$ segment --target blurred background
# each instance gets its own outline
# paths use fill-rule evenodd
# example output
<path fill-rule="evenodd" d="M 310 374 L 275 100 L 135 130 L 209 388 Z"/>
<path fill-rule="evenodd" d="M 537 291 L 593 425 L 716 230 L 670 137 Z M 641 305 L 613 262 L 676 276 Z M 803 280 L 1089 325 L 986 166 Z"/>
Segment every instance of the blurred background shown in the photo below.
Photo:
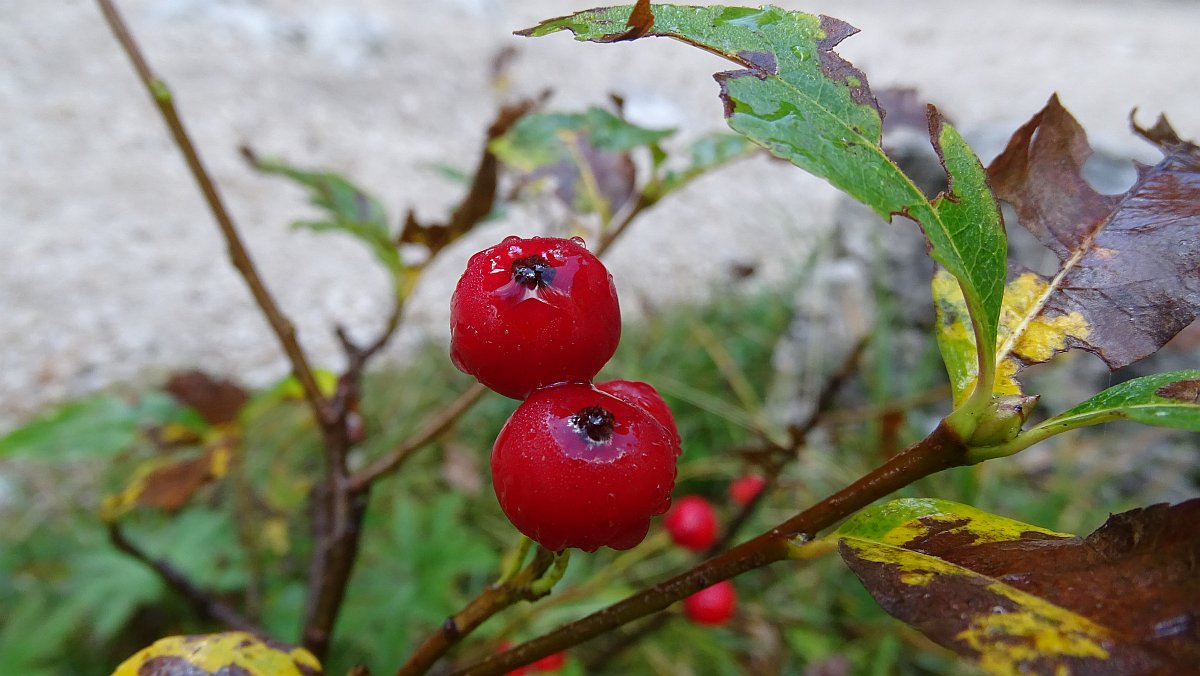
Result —
<path fill-rule="evenodd" d="M 209 630 L 153 574 L 111 548 L 97 519 L 98 505 L 163 449 L 145 429 L 200 422 L 159 390 L 171 373 L 194 368 L 244 387 L 256 407 L 244 420 L 242 477 L 267 477 L 253 487 L 236 480 L 205 488 L 177 514 L 135 513 L 129 527 L 151 553 L 171 559 L 207 590 L 255 607 L 260 622 L 285 639 L 295 634 L 308 549 L 303 502 L 320 455 L 301 407 L 281 393 L 288 366 L 225 255 L 210 216 L 155 110 L 92 2 L 6 0 L 0 14 L 0 434 L 34 423 L 0 454 L 0 673 L 100 674 L 159 635 Z M 675 131 L 662 145 L 678 155 L 706 134 L 725 129 L 712 73 L 728 66 L 715 57 L 663 39 L 613 45 L 574 43 L 566 33 L 532 41 L 511 32 L 593 4 L 571 0 L 314 1 L 306 0 L 130 0 L 119 3 L 157 72 L 166 80 L 265 277 L 319 366 L 342 367 L 334 325 L 365 337 L 380 329 L 389 307 L 389 280 L 367 250 L 351 240 L 287 227 L 314 214 L 302 189 L 249 167 L 239 146 L 304 167 L 337 171 L 376 195 L 397 225 L 410 208 L 422 220 L 442 220 L 458 201 L 499 104 L 551 90 L 546 110 L 580 112 L 619 96 L 630 123 Z M 621 349 L 604 374 L 654 382 L 677 413 L 686 448 L 677 494 L 704 494 L 726 519 L 736 512 L 727 484 L 759 466 L 763 439 L 808 415 L 816 392 L 860 337 L 869 340 L 856 373 L 742 535 L 761 531 L 848 482 L 927 431 L 948 409 L 945 375 L 929 331 L 928 267 L 919 230 L 907 221 L 885 225 L 822 182 L 786 164 L 755 155 L 710 172 L 640 215 L 605 259 L 616 280 L 627 325 Z M 1099 2 L 899 3 L 847 0 L 777 4 L 840 18 L 863 30 L 836 50 L 866 72 L 875 91 L 901 106 L 934 103 L 962 130 L 986 164 L 1055 91 L 1087 130 L 1096 151 L 1088 175 L 1105 192 L 1122 192 L 1134 179 L 1132 160 L 1154 163 L 1158 153 L 1128 131 L 1132 108 L 1144 125 L 1165 112 L 1184 139 L 1200 137 L 1200 64 L 1187 54 L 1200 20 L 1200 4 L 1185 1 Z M 456 429 L 374 494 L 364 548 L 329 666 L 332 674 L 360 661 L 388 674 L 418 640 L 487 584 L 514 538 L 488 487 L 486 452 L 514 403 L 489 394 Z M 712 630 L 674 618 L 633 648 L 609 640 L 571 654 L 566 669 L 575 673 L 972 673 L 946 653 L 883 613 L 834 556 L 803 567 L 778 566 L 737 579 L 742 601 L 734 623 Z M 946 497 L 1053 529 L 1090 533 L 1110 511 L 1193 496 L 1199 479 L 1195 435 L 1114 425 L 1030 449 L 1017 460 L 950 472 L 913 487 L 908 494 Z M 469 254 L 510 234 L 558 233 L 577 224 L 550 198 L 516 200 L 442 253 L 424 274 L 407 308 L 403 327 L 366 383 L 367 458 L 385 452 L 470 384 L 445 358 L 449 294 Z M 577 556 L 559 595 L 503 614 L 454 654 L 464 664 L 505 640 L 527 639 L 684 567 L 690 559 L 656 531 L 633 552 Z M 1040 410 L 1052 414 L 1128 375 L 1197 365 L 1194 329 L 1147 362 L 1112 376 L 1085 353 L 1032 372 L 1027 390 L 1044 394 Z M 924 138 L 899 129 L 892 148 L 912 173 L 937 177 Z M 1036 269 L 1041 251 L 1015 234 L 1016 259 Z"/>

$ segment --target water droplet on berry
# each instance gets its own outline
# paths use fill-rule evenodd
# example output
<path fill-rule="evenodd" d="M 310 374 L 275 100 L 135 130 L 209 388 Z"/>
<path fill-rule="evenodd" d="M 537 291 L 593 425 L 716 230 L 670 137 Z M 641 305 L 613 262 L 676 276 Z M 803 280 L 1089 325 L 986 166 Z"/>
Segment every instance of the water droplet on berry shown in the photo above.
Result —
<path fill-rule="evenodd" d="M 574 236 L 569 239 L 574 243 L 586 249 L 586 242 L 582 237 L 578 236 Z"/>

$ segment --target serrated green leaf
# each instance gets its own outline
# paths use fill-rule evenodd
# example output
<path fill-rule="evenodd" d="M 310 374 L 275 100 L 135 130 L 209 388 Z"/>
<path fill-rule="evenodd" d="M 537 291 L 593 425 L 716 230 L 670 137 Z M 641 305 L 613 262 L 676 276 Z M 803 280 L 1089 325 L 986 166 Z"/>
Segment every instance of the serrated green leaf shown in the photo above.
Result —
<path fill-rule="evenodd" d="M 1118 419 L 1129 419 L 1143 424 L 1195 431 L 1200 431 L 1200 370 L 1185 370 L 1141 377 L 1121 383 L 1042 423 L 1039 428 L 1053 429 L 1055 434 L 1060 431 Z"/>
<path fill-rule="evenodd" d="M 1200 587 L 1194 574 L 1200 499 L 1174 505 L 1158 505 L 1116 515 L 1086 538 L 1060 534 L 944 500 L 897 500 L 861 512 L 838 529 L 842 557 L 884 609 L 947 648 L 977 661 L 988 673 L 1173 673 L 1200 660 L 1200 647 L 1171 628 L 1200 600 Z"/>
<path fill-rule="evenodd" d="M 857 31 L 841 21 L 768 6 L 759 8 L 652 5 L 653 23 L 645 36 L 671 37 L 724 57 L 743 68 L 717 74 L 730 126 L 779 156 L 826 180 L 872 208 L 885 219 L 899 213 L 919 221 L 930 243 L 931 256 L 955 276 L 962 288 L 979 347 L 978 360 L 989 377 L 1006 268 L 1006 240 L 996 204 L 987 186 L 983 167 L 953 128 L 931 110 L 931 136 L 950 177 L 950 193 L 931 204 L 913 182 L 887 157 L 882 148 L 882 117 L 864 75 L 832 51 L 840 41 Z M 604 42 L 631 38 L 627 24 L 633 8 L 624 6 L 591 10 L 545 22 L 520 34 L 540 37 L 561 30 L 571 30 L 578 40 Z"/>
<path fill-rule="evenodd" d="M 307 229 L 317 232 L 344 232 L 362 241 L 393 276 L 399 276 L 404 268 L 385 210 L 379 200 L 341 175 L 331 172 L 300 169 L 278 160 L 265 159 L 250 155 L 253 166 L 265 173 L 279 175 L 290 179 L 309 189 L 311 203 L 325 212 L 326 218 L 315 220 L 296 220 L 292 227 Z"/>

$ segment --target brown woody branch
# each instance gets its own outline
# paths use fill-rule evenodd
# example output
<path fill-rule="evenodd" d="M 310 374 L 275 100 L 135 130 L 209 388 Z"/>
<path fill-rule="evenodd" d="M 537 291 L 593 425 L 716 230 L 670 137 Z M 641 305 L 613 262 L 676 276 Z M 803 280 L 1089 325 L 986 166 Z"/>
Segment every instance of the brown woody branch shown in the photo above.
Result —
<path fill-rule="evenodd" d="M 267 636 L 262 629 L 229 606 L 216 599 L 190 581 L 183 573 L 167 562 L 153 558 L 143 551 L 128 539 L 117 523 L 111 523 L 108 528 L 110 541 L 117 549 L 142 563 L 155 572 L 166 585 L 187 600 L 193 609 L 200 617 L 220 624 L 232 629 L 246 631 L 262 636 Z"/>
<path fill-rule="evenodd" d="M 568 625 L 455 673 L 459 676 L 479 676 L 503 673 L 586 641 L 639 618 L 658 612 L 702 589 L 745 572 L 788 558 L 793 547 L 808 542 L 821 531 L 877 500 L 934 473 L 965 464 L 966 444 L 943 422 L 928 436 L 847 487 L 761 535 L 702 563 L 666 581 Z"/>

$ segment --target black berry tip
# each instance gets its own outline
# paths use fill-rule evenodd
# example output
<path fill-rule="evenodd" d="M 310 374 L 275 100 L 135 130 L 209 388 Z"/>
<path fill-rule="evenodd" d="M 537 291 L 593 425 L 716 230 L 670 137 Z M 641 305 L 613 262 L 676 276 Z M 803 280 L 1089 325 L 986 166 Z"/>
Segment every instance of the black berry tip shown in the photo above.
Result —
<path fill-rule="evenodd" d="M 515 282 L 529 289 L 534 290 L 545 288 L 553 283 L 555 275 L 555 268 L 541 256 L 537 254 L 515 260 L 512 265 L 512 275 Z"/>
<path fill-rule="evenodd" d="M 590 406 L 579 411 L 570 418 L 571 426 L 593 443 L 603 443 L 609 441 L 614 433 L 615 418 L 611 412 L 599 406 Z"/>

